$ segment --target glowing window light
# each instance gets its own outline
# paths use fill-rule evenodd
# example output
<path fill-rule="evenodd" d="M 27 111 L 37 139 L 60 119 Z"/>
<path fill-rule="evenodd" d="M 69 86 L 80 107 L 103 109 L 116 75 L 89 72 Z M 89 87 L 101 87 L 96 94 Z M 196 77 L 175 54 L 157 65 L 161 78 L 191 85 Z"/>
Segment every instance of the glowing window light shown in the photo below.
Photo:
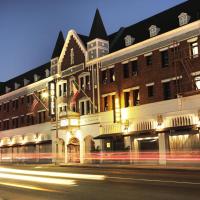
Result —
<path fill-rule="evenodd" d="M 61 119 L 60 124 L 61 127 L 64 127 L 69 125 L 69 121 L 66 119 Z"/>
<path fill-rule="evenodd" d="M 70 119 L 70 125 L 74 126 L 78 126 L 79 122 L 78 119 Z"/>

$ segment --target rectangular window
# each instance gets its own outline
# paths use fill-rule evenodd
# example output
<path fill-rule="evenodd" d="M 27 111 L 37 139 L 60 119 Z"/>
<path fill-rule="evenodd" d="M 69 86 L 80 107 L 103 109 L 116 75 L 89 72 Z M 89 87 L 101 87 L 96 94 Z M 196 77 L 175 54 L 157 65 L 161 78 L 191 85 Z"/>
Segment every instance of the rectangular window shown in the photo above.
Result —
<path fill-rule="evenodd" d="M 134 106 L 138 106 L 140 104 L 140 100 L 139 89 L 135 89 L 137 90 L 133 90 L 133 104 Z"/>
<path fill-rule="evenodd" d="M 21 104 L 24 104 L 24 97 L 21 97 Z"/>
<path fill-rule="evenodd" d="M 24 116 L 21 116 L 21 125 L 25 124 L 24 123 Z"/>
<path fill-rule="evenodd" d="M 86 104 L 86 114 L 90 114 L 91 112 L 90 105 L 90 101 L 89 100 L 85 102 Z"/>
<path fill-rule="evenodd" d="M 152 55 L 148 55 L 150 56 L 146 56 L 146 64 L 147 66 L 151 66 L 152 64 Z"/>
<path fill-rule="evenodd" d="M 66 94 L 67 90 L 67 83 L 64 83 L 63 86 L 63 93 Z"/>
<path fill-rule="evenodd" d="M 124 92 L 124 105 L 125 107 L 129 107 L 130 105 L 130 92 Z"/>
<path fill-rule="evenodd" d="M 164 100 L 172 99 L 171 98 L 171 93 L 170 82 L 167 82 L 163 83 L 163 94 Z"/>
<path fill-rule="evenodd" d="M 86 76 L 86 89 L 89 90 L 90 90 L 90 76 Z"/>
<path fill-rule="evenodd" d="M 161 54 L 161 62 L 163 63 L 161 63 L 163 68 L 166 67 L 168 67 L 169 63 L 169 59 L 168 50 L 164 50 L 166 51 L 162 51 Z"/>
<path fill-rule="evenodd" d="M 84 102 L 81 102 L 80 105 L 80 112 L 81 110 L 80 114 L 83 115 L 85 114 Z"/>
<path fill-rule="evenodd" d="M 199 53 L 198 46 L 198 42 L 194 42 L 190 43 L 191 52 L 191 56 L 196 57 L 198 56 L 198 51 Z"/>
<path fill-rule="evenodd" d="M 129 67 L 128 63 L 124 64 L 123 65 L 123 74 L 124 78 L 129 78 Z"/>
<path fill-rule="evenodd" d="M 62 87 L 63 86 L 59 85 L 59 96 L 62 96 Z"/>
<path fill-rule="evenodd" d="M 132 70 L 132 76 L 137 76 L 138 72 L 138 62 L 139 61 L 135 60 L 131 62 Z"/>
<path fill-rule="evenodd" d="M 102 73 L 102 84 L 107 84 L 108 77 L 107 76 L 107 70 L 103 70 Z"/>
<path fill-rule="evenodd" d="M 154 86 L 152 85 L 147 87 L 148 91 L 148 97 L 150 98 L 154 96 Z"/>
<path fill-rule="evenodd" d="M 10 102 L 6 103 L 6 107 L 8 107 L 6 109 L 8 113 L 9 111 L 9 103 Z"/>
<path fill-rule="evenodd" d="M 115 80 L 115 69 L 114 68 L 110 68 L 109 70 L 110 78 L 110 83 L 114 82 Z"/>
<path fill-rule="evenodd" d="M 103 100 L 104 106 L 103 104 L 103 109 L 104 111 L 108 111 L 108 96 L 105 96 Z"/>
<path fill-rule="evenodd" d="M 80 80 L 80 88 L 83 90 L 85 90 L 84 77 L 81 77 Z"/>

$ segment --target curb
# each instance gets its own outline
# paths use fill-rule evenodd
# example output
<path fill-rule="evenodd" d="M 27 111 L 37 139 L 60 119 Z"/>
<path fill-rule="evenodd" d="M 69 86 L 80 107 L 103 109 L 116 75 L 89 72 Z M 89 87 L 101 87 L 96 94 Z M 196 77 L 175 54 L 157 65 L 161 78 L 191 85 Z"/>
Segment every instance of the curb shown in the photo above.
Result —
<path fill-rule="evenodd" d="M 178 171 L 193 171 L 200 172 L 200 167 L 196 168 L 188 167 L 171 167 L 165 166 L 167 167 L 150 166 L 126 166 L 112 165 L 114 166 L 106 165 L 77 165 L 63 164 L 58 165 L 61 167 L 66 167 L 83 168 L 94 168 L 99 169 L 97 168 L 110 169 L 116 169 L 133 170 L 161 170 Z"/>

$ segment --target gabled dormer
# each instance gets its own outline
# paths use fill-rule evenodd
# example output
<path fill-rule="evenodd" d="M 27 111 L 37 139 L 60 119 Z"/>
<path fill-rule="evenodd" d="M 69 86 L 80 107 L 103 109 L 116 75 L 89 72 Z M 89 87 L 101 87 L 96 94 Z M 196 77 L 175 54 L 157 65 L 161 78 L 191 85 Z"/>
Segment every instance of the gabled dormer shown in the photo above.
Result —
<path fill-rule="evenodd" d="M 20 86 L 20 84 L 16 82 L 14 84 L 14 88 L 15 90 L 19 88 Z"/>
<path fill-rule="evenodd" d="M 34 74 L 34 82 L 36 82 L 40 80 L 40 76 L 38 74 Z"/>
<path fill-rule="evenodd" d="M 30 80 L 26 79 L 24 79 L 23 82 L 24 82 L 24 86 L 28 85 L 30 82 Z"/>
<path fill-rule="evenodd" d="M 185 25 L 189 23 L 191 17 L 186 13 L 182 12 L 178 17 L 179 21 L 179 26 L 181 26 Z"/>
<path fill-rule="evenodd" d="M 11 88 L 7 86 L 5 88 L 5 92 L 8 93 L 11 91 Z"/>
<path fill-rule="evenodd" d="M 126 35 L 125 39 L 124 37 L 125 45 L 127 47 L 133 44 L 135 40 L 135 38 L 130 35 Z"/>
<path fill-rule="evenodd" d="M 154 36 L 158 35 L 158 34 L 160 30 L 160 28 L 155 25 L 151 25 L 149 28 L 149 31 L 150 37 L 154 37 Z"/>
<path fill-rule="evenodd" d="M 98 9 L 97 8 L 95 15 L 91 29 L 89 36 L 89 41 L 87 42 L 87 46 L 88 60 L 91 60 L 96 58 L 101 57 L 109 53 L 109 43 L 106 31 L 101 17 Z"/>

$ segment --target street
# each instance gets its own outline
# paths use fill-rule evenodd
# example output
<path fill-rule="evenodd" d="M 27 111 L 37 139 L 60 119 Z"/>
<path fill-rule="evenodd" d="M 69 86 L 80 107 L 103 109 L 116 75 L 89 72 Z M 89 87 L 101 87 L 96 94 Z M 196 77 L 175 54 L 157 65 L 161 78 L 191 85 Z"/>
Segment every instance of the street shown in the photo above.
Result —
<path fill-rule="evenodd" d="M 99 200 L 104 199 L 127 200 L 139 200 L 152 199 L 156 200 L 161 199 L 171 200 L 175 199 L 188 200 L 198 200 L 200 195 L 200 172 L 196 171 L 155 170 L 141 169 L 120 169 L 112 170 L 114 169 L 64 167 L 40 166 L 0 166 L 0 200 L 31 200 L 35 199 L 42 200 L 49 200 L 53 199 L 60 200 L 64 199 L 67 200 L 74 200 L 79 199 L 84 200 Z"/>

